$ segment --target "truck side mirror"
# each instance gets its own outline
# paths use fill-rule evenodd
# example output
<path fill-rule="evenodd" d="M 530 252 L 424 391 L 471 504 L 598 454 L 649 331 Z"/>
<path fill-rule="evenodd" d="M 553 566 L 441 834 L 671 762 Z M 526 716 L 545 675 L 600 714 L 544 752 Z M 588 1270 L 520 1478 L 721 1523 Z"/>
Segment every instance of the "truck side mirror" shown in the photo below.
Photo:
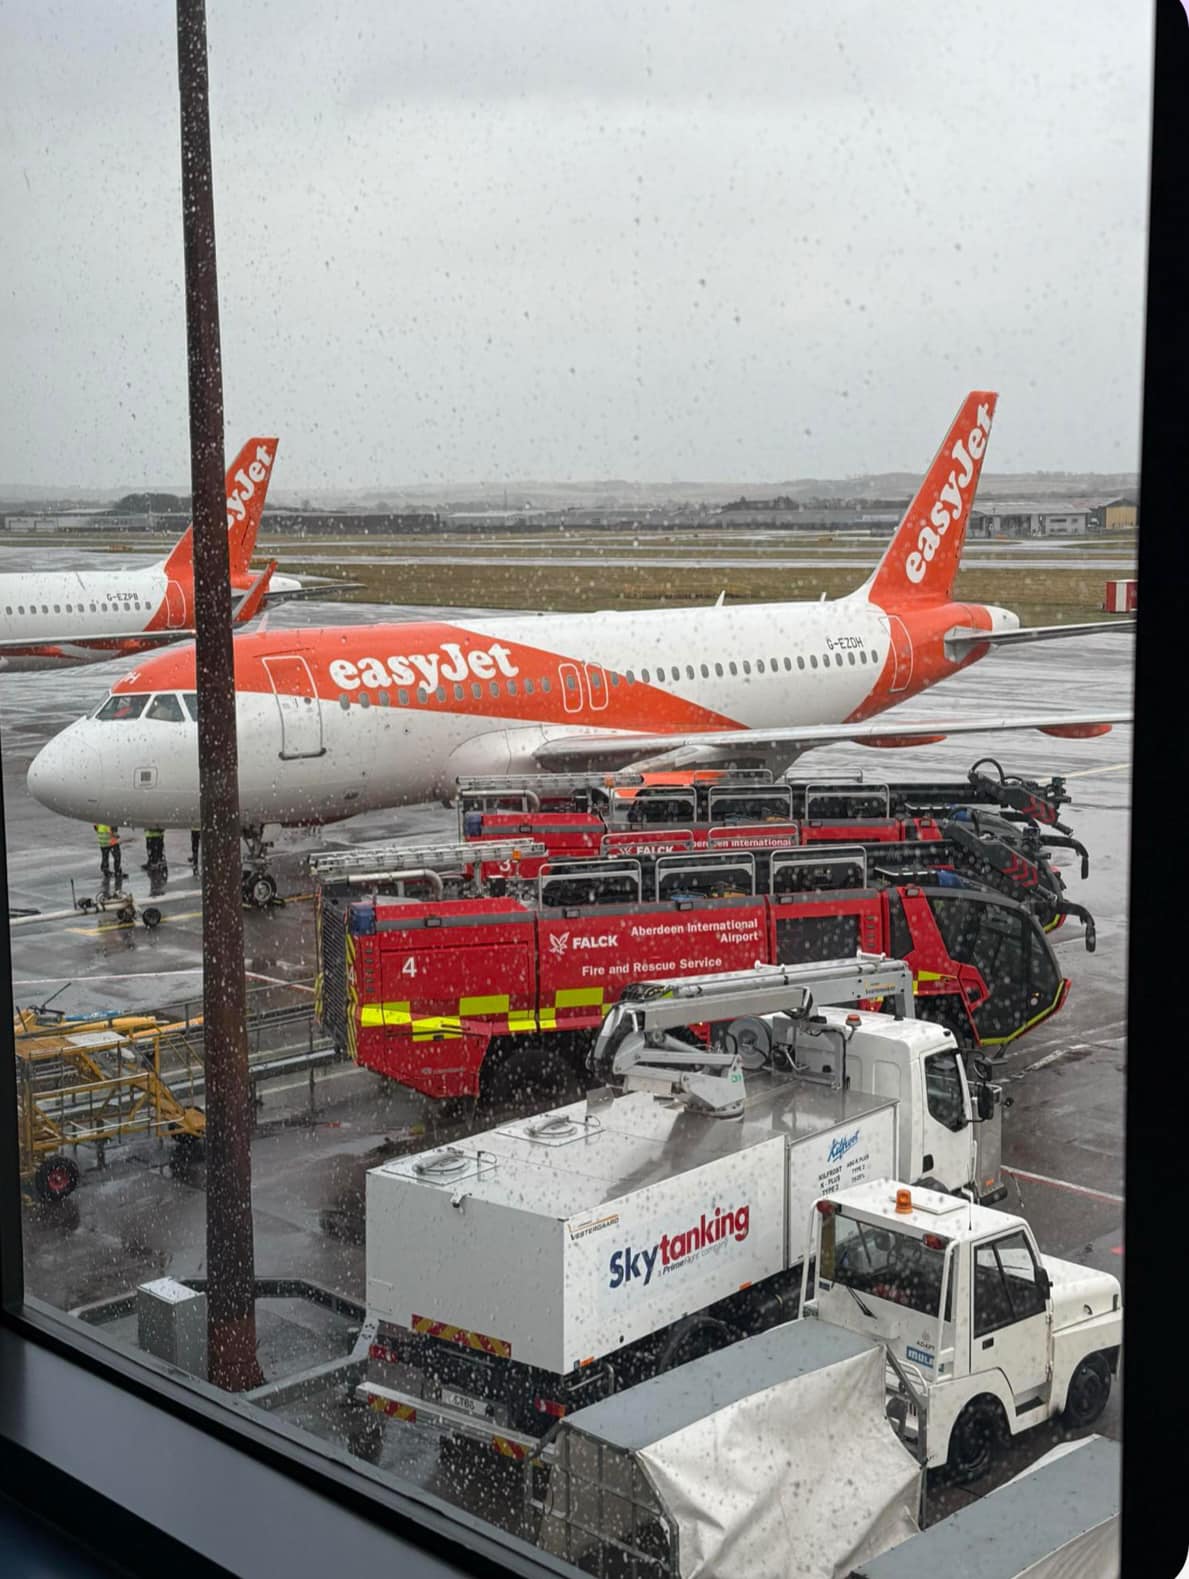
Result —
<path fill-rule="evenodd" d="M 977 1116 L 980 1121 L 988 1121 L 994 1116 L 995 1108 L 995 1093 L 992 1087 L 986 1084 L 981 1084 L 976 1089 L 976 1098 Z"/>
<path fill-rule="evenodd" d="M 1036 1274 L 1036 1284 L 1042 1298 L 1048 1300 L 1051 1293 L 1051 1281 L 1047 1270 L 1042 1267 L 1037 1267 Z"/>

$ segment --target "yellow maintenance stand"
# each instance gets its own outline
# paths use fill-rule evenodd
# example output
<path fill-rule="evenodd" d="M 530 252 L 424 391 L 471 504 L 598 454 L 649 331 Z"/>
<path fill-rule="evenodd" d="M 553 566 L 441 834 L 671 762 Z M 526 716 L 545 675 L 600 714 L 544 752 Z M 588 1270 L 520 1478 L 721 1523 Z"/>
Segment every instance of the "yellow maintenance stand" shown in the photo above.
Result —
<path fill-rule="evenodd" d="M 14 1021 L 18 1092 L 18 1120 L 21 1179 L 46 1204 L 61 1202 L 75 1190 L 80 1171 L 69 1151 L 86 1144 L 102 1145 L 136 1134 L 173 1135 L 183 1155 L 193 1159 L 201 1148 L 206 1117 L 200 1108 L 182 1106 L 160 1074 L 162 1038 L 183 1028 L 148 1016 L 122 1016 L 84 1021 L 48 1020 L 35 1010 L 17 1010 Z"/>

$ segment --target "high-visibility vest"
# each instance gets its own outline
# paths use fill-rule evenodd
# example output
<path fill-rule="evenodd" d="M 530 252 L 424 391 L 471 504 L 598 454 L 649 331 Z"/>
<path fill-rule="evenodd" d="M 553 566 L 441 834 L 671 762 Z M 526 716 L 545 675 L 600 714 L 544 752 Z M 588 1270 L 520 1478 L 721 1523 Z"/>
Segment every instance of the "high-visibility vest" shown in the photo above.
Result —
<path fill-rule="evenodd" d="M 146 839 L 164 838 L 164 830 L 151 828 L 145 830 Z"/>
<path fill-rule="evenodd" d="M 117 846 L 120 842 L 117 829 L 108 825 L 93 825 L 97 836 L 98 843 L 101 848 Z"/>

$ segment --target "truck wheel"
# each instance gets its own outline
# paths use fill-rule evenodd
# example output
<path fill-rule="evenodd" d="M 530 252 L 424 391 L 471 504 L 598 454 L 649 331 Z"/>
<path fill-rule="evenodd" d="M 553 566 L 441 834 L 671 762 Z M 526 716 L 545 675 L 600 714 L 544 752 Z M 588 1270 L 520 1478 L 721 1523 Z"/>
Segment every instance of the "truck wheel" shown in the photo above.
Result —
<path fill-rule="evenodd" d="M 1097 1420 L 1105 1408 L 1110 1395 L 1111 1377 L 1109 1363 L 1102 1353 L 1093 1353 L 1082 1360 L 1072 1376 L 1066 1396 L 1066 1404 L 1061 1419 L 1066 1426 L 1077 1429 L 1087 1426 Z"/>
<path fill-rule="evenodd" d="M 947 1465 L 951 1477 L 957 1484 L 968 1484 L 981 1478 L 989 1468 L 1002 1433 L 1002 1415 L 999 1405 L 990 1398 L 974 1399 L 962 1410 L 951 1432 Z"/>
<path fill-rule="evenodd" d="M 370 1409 L 362 1410 L 356 1416 L 353 1408 L 346 1444 L 350 1454 L 371 1465 L 378 1464 L 382 1456 L 384 1444 L 383 1424 L 378 1415 Z"/>
<path fill-rule="evenodd" d="M 34 1177 L 34 1188 L 39 1199 L 46 1204 L 57 1204 L 65 1200 L 76 1188 L 80 1178 L 78 1166 L 71 1158 L 61 1155 L 56 1155 L 44 1159 L 39 1166 Z"/>
<path fill-rule="evenodd" d="M 481 1098 L 489 1102 L 510 1102 L 527 1111 L 533 1111 L 572 1094 L 576 1083 L 574 1071 L 558 1049 L 544 1046 L 525 1046 L 511 1051 L 499 1058 L 489 1072 L 485 1068 L 481 1075 Z"/>

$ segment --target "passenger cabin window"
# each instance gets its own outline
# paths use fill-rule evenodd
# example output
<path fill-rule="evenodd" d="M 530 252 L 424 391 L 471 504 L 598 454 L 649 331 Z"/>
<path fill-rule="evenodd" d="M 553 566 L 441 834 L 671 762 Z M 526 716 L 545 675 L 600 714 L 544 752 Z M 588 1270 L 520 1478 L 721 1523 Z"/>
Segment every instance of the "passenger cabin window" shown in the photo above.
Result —
<path fill-rule="evenodd" d="M 976 1338 L 1043 1312 L 1046 1304 L 1037 1279 L 1037 1263 L 1030 1245 L 1021 1230 L 976 1247 L 974 1273 L 974 1334 Z"/>
<path fill-rule="evenodd" d="M 171 722 L 184 722 L 184 716 L 180 698 L 173 693 L 161 693 L 153 697 L 144 716 L 148 719 Z"/>
<path fill-rule="evenodd" d="M 149 699 L 147 695 L 143 694 L 112 694 L 101 707 L 95 716 L 99 721 L 126 721 L 140 717 Z"/>

